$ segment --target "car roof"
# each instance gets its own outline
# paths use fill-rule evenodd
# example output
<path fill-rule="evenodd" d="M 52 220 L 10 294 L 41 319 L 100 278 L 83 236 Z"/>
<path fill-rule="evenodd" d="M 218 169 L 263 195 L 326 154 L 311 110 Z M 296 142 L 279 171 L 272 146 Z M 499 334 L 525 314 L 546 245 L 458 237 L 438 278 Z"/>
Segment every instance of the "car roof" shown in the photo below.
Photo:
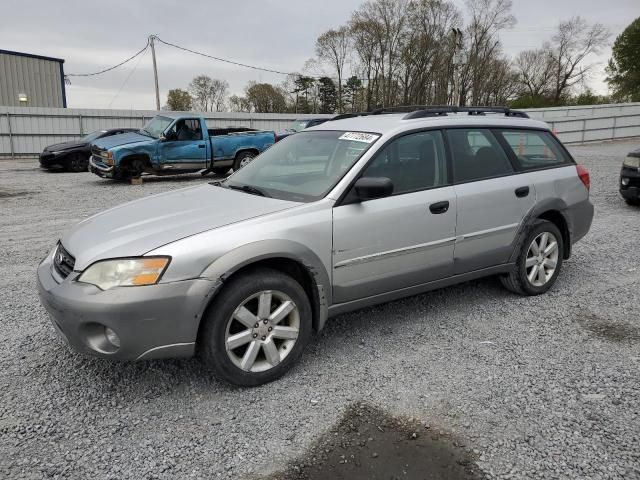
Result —
<path fill-rule="evenodd" d="M 418 128 L 435 128 L 462 127 L 466 126 L 478 128 L 483 127 L 522 128 L 533 128 L 549 130 L 549 126 L 545 122 L 519 117 L 507 117 L 502 114 L 472 115 L 465 113 L 456 113 L 444 115 L 419 118 L 403 119 L 408 113 L 384 114 L 360 116 L 328 121 L 316 126 L 310 127 L 307 131 L 329 130 L 350 131 L 358 131 L 385 134 L 390 133 L 397 133 Z"/>

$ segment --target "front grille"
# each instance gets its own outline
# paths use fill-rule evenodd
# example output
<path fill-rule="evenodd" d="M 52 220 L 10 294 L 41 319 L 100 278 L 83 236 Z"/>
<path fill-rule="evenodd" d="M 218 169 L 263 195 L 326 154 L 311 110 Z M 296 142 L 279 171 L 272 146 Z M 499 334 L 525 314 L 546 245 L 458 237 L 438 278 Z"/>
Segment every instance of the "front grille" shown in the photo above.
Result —
<path fill-rule="evenodd" d="M 103 157 L 104 155 L 105 150 L 101 149 L 96 146 L 92 145 L 91 149 L 91 153 L 95 156 L 99 157 Z"/>
<path fill-rule="evenodd" d="M 75 264 L 75 258 L 70 254 L 64 248 L 61 243 L 58 243 L 58 246 L 54 255 L 54 267 L 56 271 L 62 278 L 66 278 L 73 271 Z"/>

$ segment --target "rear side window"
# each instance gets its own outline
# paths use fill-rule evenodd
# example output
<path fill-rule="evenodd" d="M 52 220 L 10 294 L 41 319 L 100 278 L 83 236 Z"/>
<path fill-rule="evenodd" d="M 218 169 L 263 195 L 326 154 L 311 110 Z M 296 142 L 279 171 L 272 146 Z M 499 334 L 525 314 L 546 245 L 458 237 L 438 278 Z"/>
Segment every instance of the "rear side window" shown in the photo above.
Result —
<path fill-rule="evenodd" d="M 520 167 L 524 170 L 551 167 L 571 163 L 549 132 L 526 130 L 503 130 L 499 132 L 509 146 Z"/>
<path fill-rule="evenodd" d="M 452 153 L 454 182 L 458 183 L 508 175 L 514 172 L 513 168 L 506 154 L 493 134 L 488 129 L 452 129 L 447 131 L 447 136 Z"/>

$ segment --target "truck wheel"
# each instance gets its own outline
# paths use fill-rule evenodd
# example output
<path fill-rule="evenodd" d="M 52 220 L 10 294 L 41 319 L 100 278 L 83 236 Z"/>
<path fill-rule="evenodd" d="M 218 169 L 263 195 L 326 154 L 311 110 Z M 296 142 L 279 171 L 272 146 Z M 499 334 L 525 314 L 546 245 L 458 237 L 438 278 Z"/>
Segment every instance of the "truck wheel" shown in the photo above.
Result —
<path fill-rule="evenodd" d="M 208 310 L 198 340 L 199 353 L 202 360 L 219 379 L 238 386 L 251 387 L 270 382 L 284 375 L 298 360 L 310 338 L 312 329 L 312 319 L 310 303 L 302 287 L 292 278 L 278 271 L 264 268 L 255 270 L 230 279 Z"/>
<path fill-rule="evenodd" d="M 236 171 L 242 168 L 247 165 L 254 159 L 256 155 L 252 152 L 248 151 L 244 151 L 237 154 L 233 165 L 234 171 Z"/>
<path fill-rule="evenodd" d="M 516 261 L 514 270 L 508 274 L 499 277 L 503 286 L 512 292 L 522 295 L 537 295 L 547 292 L 554 284 L 560 272 L 563 261 L 563 237 L 556 225 L 546 220 L 538 220 L 533 226 L 522 244 Z"/>
<path fill-rule="evenodd" d="M 636 198 L 626 198 L 625 201 L 628 205 L 633 206 L 640 206 L 640 199 Z"/>
<path fill-rule="evenodd" d="M 65 162 L 65 170 L 70 172 L 79 173 L 77 172 L 87 171 L 88 165 L 88 160 L 84 154 L 78 152 L 72 154 Z"/>

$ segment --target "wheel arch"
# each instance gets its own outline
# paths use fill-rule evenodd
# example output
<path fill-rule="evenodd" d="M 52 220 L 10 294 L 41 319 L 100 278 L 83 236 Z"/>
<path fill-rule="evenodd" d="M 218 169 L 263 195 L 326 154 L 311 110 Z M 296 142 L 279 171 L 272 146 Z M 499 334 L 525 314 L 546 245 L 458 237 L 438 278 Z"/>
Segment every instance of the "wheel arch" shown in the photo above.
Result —
<path fill-rule="evenodd" d="M 238 156 L 245 152 L 248 152 L 253 154 L 256 156 L 260 154 L 260 152 L 257 148 L 253 147 L 241 147 L 236 150 L 236 152 L 233 158 L 238 158 Z"/>
<path fill-rule="evenodd" d="M 118 162 L 118 167 L 121 168 L 129 166 L 134 160 L 138 159 L 142 159 L 148 167 L 152 166 L 150 157 L 147 153 L 143 152 L 136 152 L 134 153 L 128 153 L 122 156 Z"/>
<path fill-rule="evenodd" d="M 208 298 L 200 318 L 199 333 L 204 322 L 202 322 L 215 299 L 231 278 L 258 268 L 270 268 L 289 275 L 301 284 L 309 299 L 312 311 L 312 322 L 314 330 L 318 331 L 323 328 L 328 317 L 328 306 L 330 302 L 330 286 L 329 277 L 326 270 L 318 256 L 306 247 L 296 242 L 285 240 L 274 240 L 257 242 L 240 247 L 227 253 L 210 264 L 200 276 L 215 281 L 215 286 Z"/>

